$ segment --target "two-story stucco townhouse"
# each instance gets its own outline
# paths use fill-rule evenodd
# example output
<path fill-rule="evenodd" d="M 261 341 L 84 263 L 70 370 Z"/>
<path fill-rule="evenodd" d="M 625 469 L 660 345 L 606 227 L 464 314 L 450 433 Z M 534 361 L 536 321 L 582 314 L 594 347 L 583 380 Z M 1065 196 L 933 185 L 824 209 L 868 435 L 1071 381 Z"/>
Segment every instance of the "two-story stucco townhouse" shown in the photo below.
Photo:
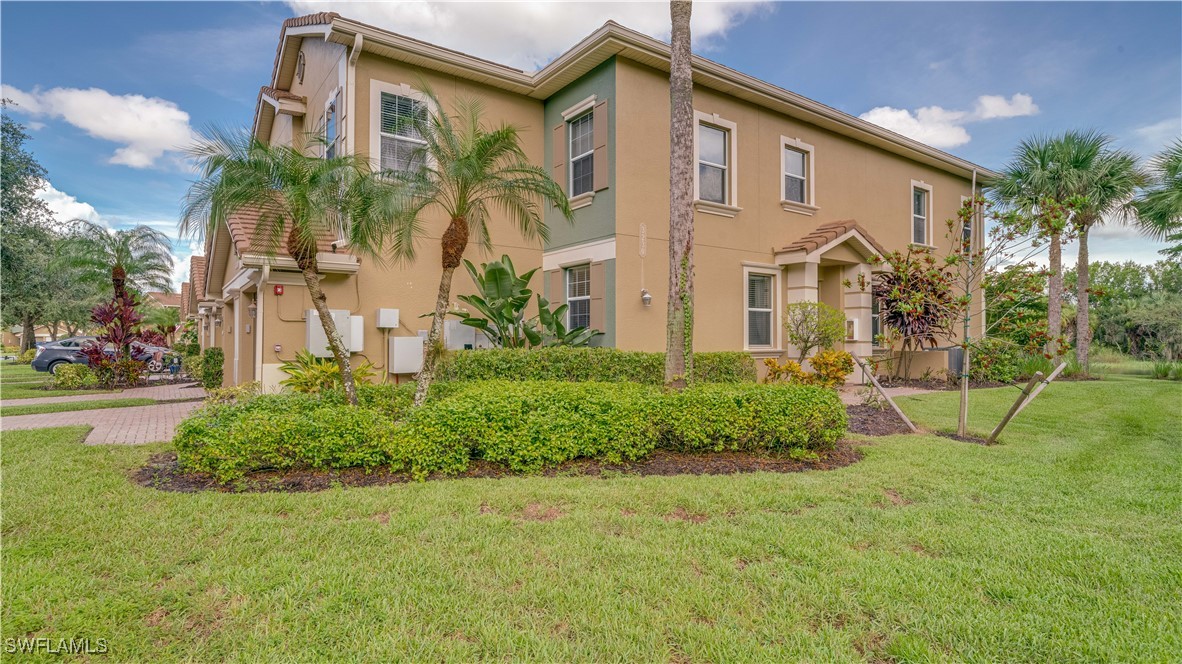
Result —
<path fill-rule="evenodd" d="M 417 87 L 428 82 L 446 108 L 458 97 L 480 97 L 490 124 L 506 122 L 520 126 L 527 156 L 550 170 L 571 197 L 576 222 L 568 224 L 552 209 L 546 214 L 552 235 L 545 246 L 524 241 L 504 218 L 492 221 L 495 255 L 509 254 L 520 269 L 542 266 L 541 288 L 551 301 L 569 303 L 571 325 L 589 325 L 606 333 L 596 343 L 626 349 L 663 351 L 667 285 L 669 45 L 609 22 L 537 73 L 527 73 L 327 13 L 284 21 L 270 83 L 261 89 L 252 128 L 257 138 L 274 143 L 303 145 L 309 132 L 326 136 L 331 150 L 364 155 L 381 168 L 402 168 L 418 137 L 392 122 L 397 112 L 425 103 Z M 693 58 L 697 173 L 695 189 L 696 350 L 747 350 L 757 358 L 792 356 L 779 320 L 786 303 L 817 299 L 846 312 L 849 351 L 869 357 L 877 327 L 870 295 L 858 285 L 871 279 L 873 255 L 915 244 L 951 250 L 944 224 L 979 183 L 995 175 L 986 169 L 700 57 Z M 195 259 L 186 307 L 199 322 L 202 343 L 226 349 L 226 382 L 279 382 L 279 365 L 306 346 L 322 345 L 302 281 L 289 257 L 266 258 L 253 251 L 253 219 L 243 213 L 207 239 L 204 259 Z M 430 232 L 415 265 L 384 267 L 357 258 L 341 243 L 325 237 L 318 255 L 330 308 L 340 311 L 357 362 L 363 358 L 400 379 L 409 379 L 439 281 L 438 238 L 447 220 L 431 219 Z M 447 345 L 456 348 L 483 345 L 467 328 L 452 324 Z M 933 351 L 913 366 L 946 367 L 946 353 Z M 457 275 L 453 293 L 472 292 L 467 274 Z"/>

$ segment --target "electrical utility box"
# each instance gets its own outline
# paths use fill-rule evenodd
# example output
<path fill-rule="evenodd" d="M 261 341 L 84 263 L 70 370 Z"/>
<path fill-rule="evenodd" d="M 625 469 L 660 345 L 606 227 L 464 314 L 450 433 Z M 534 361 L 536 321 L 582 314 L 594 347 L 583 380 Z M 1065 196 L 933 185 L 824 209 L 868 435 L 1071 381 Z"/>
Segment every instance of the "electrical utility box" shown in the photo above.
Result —
<path fill-rule="evenodd" d="M 333 357 L 328 347 L 328 341 L 321 323 L 318 312 L 314 309 L 308 309 L 306 313 L 306 341 L 305 346 L 313 356 L 324 358 Z M 330 310 L 330 314 L 341 337 L 345 348 L 352 349 L 351 337 L 352 327 L 349 310 Z"/>
<path fill-rule="evenodd" d="M 350 330 L 346 343 L 346 347 L 353 353 L 359 353 L 364 351 L 364 317 L 359 315 L 349 315 Z"/>
<path fill-rule="evenodd" d="M 390 360 L 389 372 L 393 374 L 412 374 L 417 373 L 421 370 L 424 359 L 425 345 L 425 338 L 420 336 L 410 337 L 389 337 L 389 356 Z"/>
<path fill-rule="evenodd" d="M 483 332 L 464 324 L 458 319 L 444 320 L 444 341 L 446 350 L 467 350 L 487 348 L 491 348 L 492 344 Z"/>
<path fill-rule="evenodd" d="M 395 329 L 399 328 L 399 309 L 387 308 L 378 308 L 376 314 L 376 327 L 380 329 Z"/>

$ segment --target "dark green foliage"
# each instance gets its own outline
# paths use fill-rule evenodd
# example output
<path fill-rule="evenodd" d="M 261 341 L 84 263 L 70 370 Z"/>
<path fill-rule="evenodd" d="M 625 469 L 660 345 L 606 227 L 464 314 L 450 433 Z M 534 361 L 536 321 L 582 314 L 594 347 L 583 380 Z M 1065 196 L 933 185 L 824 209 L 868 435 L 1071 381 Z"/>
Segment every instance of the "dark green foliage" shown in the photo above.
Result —
<path fill-rule="evenodd" d="M 688 451 L 736 450 L 805 456 L 831 448 L 846 430 L 845 411 L 833 390 L 805 386 L 707 385 L 667 394 L 656 386 L 610 383 L 481 381 L 446 383 L 433 388 L 425 405 L 412 409 L 412 386 L 359 386 L 358 407 L 350 408 L 339 390 L 317 395 L 290 393 L 242 398 L 234 403 L 210 403 L 180 425 L 175 442 L 182 465 L 228 482 L 259 469 L 373 467 L 383 465 L 421 480 L 432 473 L 457 474 L 466 470 L 471 459 L 484 459 L 516 471 L 529 472 L 583 457 L 615 462 L 641 459 L 658 447 Z"/>
<path fill-rule="evenodd" d="M 651 385 L 662 385 L 664 378 L 664 354 L 601 348 L 570 348 L 558 347 L 527 350 L 497 349 L 455 352 L 446 357 L 440 367 L 440 379 L 445 380 L 486 380 L 490 379 L 621 382 L 633 382 Z M 755 382 L 757 377 L 754 361 L 749 354 L 740 352 L 694 353 L 694 378 L 696 382 L 717 383 Z"/>
<path fill-rule="evenodd" d="M 1007 383 L 1015 381 L 1019 377 L 1020 369 L 1019 364 L 1025 355 L 1016 344 L 1009 340 L 1001 338 L 990 337 L 975 343 L 971 351 L 973 355 L 970 372 L 970 381 L 1003 382 Z"/>
<path fill-rule="evenodd" d="M 215 347 L 210 347 L 205 350 L 202 357 L 202 370 L 201 381 L 205 389 L 213 389 L 222 387 L 223 377 L 224 352 L 221 348 Z"/>
<path fill-rule="evenodd" d="M 663 397 L 658 412 L 657 426 L 661 436 L 661 447 L 687 451 L 739 451 L 787 453 L 797 455 L 831 449 L 844 433 L 847 422 L 846 411 L 835 391 L 821 387 L 794 385 L 698 385 Z"/>

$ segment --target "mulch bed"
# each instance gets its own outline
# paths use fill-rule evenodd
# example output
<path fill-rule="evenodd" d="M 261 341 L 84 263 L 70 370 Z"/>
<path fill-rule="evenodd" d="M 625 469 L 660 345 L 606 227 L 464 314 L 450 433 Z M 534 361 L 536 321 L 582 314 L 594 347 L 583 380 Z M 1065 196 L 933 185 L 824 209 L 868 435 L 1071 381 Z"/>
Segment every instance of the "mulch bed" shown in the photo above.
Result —
<path fill-rule="evenodd" d="M 834 450 L 815 460 L 799 461 L 787 458 L 736 452 L 704 453 L 683 453 L 658 450 L 645 459 L 632 463 L 613 464 L 592 460 L 576 460 L 539 472 L 542 477 L 617 476 L 621 474 L 638 476 L 717 475 L 757 472 L 789 473 L 816 470 L 830 470 L 850 465 L 861 459 L 861 455 L 851 443 L 842 440 Z M 382 467 L 367 472 L 363 469 L 264 471 L 254 473 L 231 485 L 220 484 L 208 474 L 184 472 L 178 467 L 176 452 L 165 452 L 151 456 L 147 465 L 132 472 L 131 480 L 145 487 L 177 492 L 215 491 L 224 492 L 308 492 L 340 487 L 379 486 L 411 482 L 411 477 L 404 473 L 394 473 Z M 431 475 L 428 480 L 446 480 L 472 478 L 496 479 L 523 476 L 498 465 L 473 459 L 467 472 L 459 475 Z"/>
<path fill-rule="evenodd" d="M 882 436 L 900 434 L 910 434 L 910 430 L 899 416 L 891 409 L 884 404 L 884 408 L 880 409 L 869 405 L 850 405 L 846 407 L 848 418 L 848 432 L 870 436 Z"/>

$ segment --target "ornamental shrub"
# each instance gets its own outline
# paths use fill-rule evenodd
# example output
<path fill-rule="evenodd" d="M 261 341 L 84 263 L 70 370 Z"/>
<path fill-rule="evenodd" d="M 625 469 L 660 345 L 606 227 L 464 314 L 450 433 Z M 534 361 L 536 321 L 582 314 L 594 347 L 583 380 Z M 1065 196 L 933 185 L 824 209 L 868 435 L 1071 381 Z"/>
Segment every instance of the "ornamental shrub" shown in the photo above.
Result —
<path fill-rule="evenodd" d="M 581 382 L 632 382 L 660 386 L 664 379 L 664 354 L 601 348 L 550 347 L 531 349 L 490 349 L 452 352 L 439 367 L 440 380 L 535 380 Z M 740 352 L 694 353 L 694 382 L 722 383 L 755 382 L 757 376 L 754 361 L 749 354 Z"/>
<path fill-rule="evenodd" d="M 221 348 L 215 347 L 206 348 L 202 357 L 202 363 L 201 381 L 205 389 L 213 389 L 222 387 L 223 379 L 224 352 Z"/>
<path fill-rule="evenodd" d="M 845 432 L 847 423 L 846 411 L 835 391 L 819 387 L 799 385 L 698 385 L 680 392 L 664 395 L 656 416 L 662 447 L 684 451 L 737 451 L 786 453 L 798 455 L 831 449 Z"/>
<path fill-rule="evenodd" d="M 52 375 L 51 382 L 53 388 L 66 390 L 91 388 L 97 386 L 99 382 L 97 377 L 88 366 L 80 364 L 63 364 L 58 367 L 56 372 Z"/>
<path fill-rule="evenodd" d="M 36 357 L 36 348 L 30 348 L 18 356 L 14 363 L 20 365 L 26 365 L 31 364 Z"/>
<path fill-rule="evenodd" d="M 1011 383 L 1018 379 L 1023 370 L 1024 356 L 1017 345 L 1007 339 L 988 337 L 973 345 L 970 352 L 970 380 L 981 381 Z"/>
<path fill-rule="evenodd" d="M 836 388 L 844 385 L 846 378 L 854 371 L 854 362 L 852 356 L 848 351 L 830 350 L 822 350 L 808 360 L 814 371 L 810 379 L 813 384 L 831 388 Z"/>
<path fill-rule="evenodd" d="M 182 371 L 191 378 L 197 380 L 202 380 L 203 374 L 203 360 L 202 355 L 198 354 L 187 355 L 182 358 Z"/>

